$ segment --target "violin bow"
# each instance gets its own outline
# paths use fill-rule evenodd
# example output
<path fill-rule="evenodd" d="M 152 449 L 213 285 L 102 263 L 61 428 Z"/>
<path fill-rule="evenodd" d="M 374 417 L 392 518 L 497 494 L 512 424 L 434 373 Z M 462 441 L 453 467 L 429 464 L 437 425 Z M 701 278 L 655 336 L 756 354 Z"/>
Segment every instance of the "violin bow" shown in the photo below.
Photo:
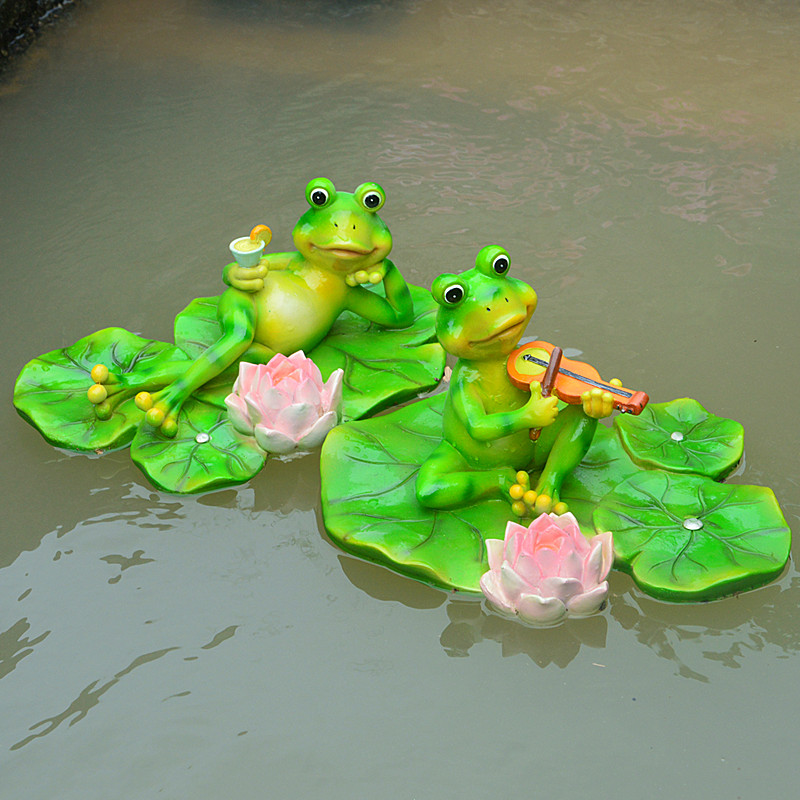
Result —
<path fill-rule="evenodd" d="M 539 365 L 546 366 L 546 370 L 541 381 L 541 389 L 542 397 L 549 397 L 551 393 L 559 371 L 569 374 L 564 370 L 560 370 L 560 364 L 563 354 L 563 349 L 555 345 L 552 350 L 549 363 L 534 357 L 523 356 L 523 358 L 534 361 Z M 541 428 L 533 428 L 529 430 L 529 436 L 531 441 L 537 441 L 541 433 Z"/>

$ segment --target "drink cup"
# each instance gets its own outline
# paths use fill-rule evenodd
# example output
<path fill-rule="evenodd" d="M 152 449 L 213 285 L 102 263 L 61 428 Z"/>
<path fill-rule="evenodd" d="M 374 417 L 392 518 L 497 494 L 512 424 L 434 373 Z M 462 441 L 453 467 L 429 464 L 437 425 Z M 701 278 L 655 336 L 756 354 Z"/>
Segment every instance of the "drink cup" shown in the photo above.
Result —
<path fill-rule="evenodd" d="M 244 267 L 257 267 L 265 247 L 265 242 L 260 240 L 253 240 L 248 237 L 239 237 L 230 243 L 229 248 L 231 253 L 239 266 Z"/>

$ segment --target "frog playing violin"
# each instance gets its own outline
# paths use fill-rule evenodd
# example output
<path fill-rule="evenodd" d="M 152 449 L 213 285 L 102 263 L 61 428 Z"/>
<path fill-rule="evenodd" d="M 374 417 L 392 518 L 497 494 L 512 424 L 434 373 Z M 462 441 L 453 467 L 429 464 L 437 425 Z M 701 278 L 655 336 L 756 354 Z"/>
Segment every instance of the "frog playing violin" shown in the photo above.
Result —
<path fill-rule="evenodd" d="M 481 249 L 474 268 L 458 275 L 442 274 L 433 282 L 432 293 L 438 305 L 436 333 L 444 349 L 458 359 L 454 367 L 443 413 L 443 440 L 421 466 L 415 487 L 419 503 L 433 509 L 452 509 L 484 499 L 507 498 L 517 516 L 569 510 L 560 497 L 563 481 L 588 453 L 599 419 L 609 416 L 615 409 L 638 414 L 647 402 L 647 394 L 626 390 L 617 379 L 605 383 L 591 366 L 564 359 L 560 350 L 545 342 L 535 342 L 519 347 L 519 342 L 537 306 L 537 295 L 529 285 L 509 275 L 510 256 L 504 248 L 494 245 Z M 534 487 L 530 486 L 529 472 L 540 474 Z M 568 404 L 559 412 L 559 398 Z"/>

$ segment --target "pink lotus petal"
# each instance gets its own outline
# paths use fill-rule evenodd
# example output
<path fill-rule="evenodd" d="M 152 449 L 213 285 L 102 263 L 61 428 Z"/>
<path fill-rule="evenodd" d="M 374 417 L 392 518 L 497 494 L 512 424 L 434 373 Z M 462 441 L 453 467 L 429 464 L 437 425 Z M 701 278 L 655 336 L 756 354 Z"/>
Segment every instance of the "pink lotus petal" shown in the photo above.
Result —
<path fill-rule="evenodd" d="M 343 371 L 340 367 L 333 372 L 323 386 L 322 393 L 323 408 L 330 410 L 338 410 L 342 400 L 343 376 Z"/>
<path fill-rule="evenodd" d="M 558 570 L 558 575 L 564 578 L 573 578 L 579 581 L 583 580 L 584 576 L 584 562 L 579 553 L 575 551 L 574 547 L 565 553 Z"/>
<path fill-rule="evenodd" d="M 514 614 L 515 610 L 497 573 L 491 572 L 487 572 L 480 578 L 480 587 L 486 597 L 492 605 L 498 609 L 507 613 Z"/>
<path fill-rule="evenodd" d="M 500 577 L 505 590 L 506 595 L 511 599 L 512 603 L 515 603 L 517 598 L 523 592 L 529 589 L 524 581 L 514 570 L 508 562 L 503 562 L 500 569 Z"/>
<path fill-rule="evenodd" d="M 534 552 L 534 557 L 537 559 L 542 575 L 557 575 L 560 562 L 557 553 L 549 548 L 546 547 L 542 548 L 537 548 Z"/>
<path fill-rule="evenodd" d="M 609 588 L 607 581 L 605 581 L 589 591 L 572 597 L 567 603 L 567 607 L 570 613 L 577 615 L 586 615 L 594 613 L 601 609 L 608 596 Z"/>
<path fill-rule="evenodd" d="M 567 610 L 563 602 L 554 597 L 543 598 L 534 594 L 528 594 L 520 597 L 517 603 L 517 612 L 522 621 L 536 625 L 552 625 L 562 620 L 567 615 Z"/>
<path fill-rule="evenodd" d="M 503 540 L 495 539 L 486 539 L 485 543 L 487 550 L 487 554 L 490 570 L 495 571 L 499 570 L 504 557 L 504 550 L 505 544 Z"/>
<path fill-rule="evenodd" d="M 244 399 L 247 404 L 251 418 L 257 424 L 264 424 L 268 426 L 273 426 L 281 410 L 287 406 L 291 401 L 278 386 L 258 394 L 247 394 Z"/>
<path fill-rule="evenodd" d="M 572 578 L 564 578 L 556 576 L 550 576 L 542 579 L 539 585 L 539 593 L 544 597 L 556 597 L 566 604 L 569 599 L 574 596 L 583 592 L 583 586 L 580 580 Z"/>
<path fill-rule="evenodd" d="M 520 555 L 515 564 L 515 571 L 521 576 L 528 586 L 534 588 L 538 586 L 542 576 L 540 566 L 535 557 L 531 554 L 523 552 Z"/>
<path fill-rule="evenodd" d="M 245 403 L 240 396 L 232 393 L 227 396 L 224 401 L 227 408 L 229 418 L 235 430 L 246 435 L 253 435 L 253 425 L 249 417 L 247 407 Z"/>
<path fill-rule="evenodd" d="M 320 446 L 327 435 L 338 423 L 338 413 L 331 411 L 318 418 L 307 432 L 298 440 L 298 447 L 305 450 L 310 450 Z"/>
<path fill-rule="evenodd" d="M 303 403 L 295 403 L 280 410 L 275 420 L 274 427 L 292 438 L 297 442 L 313 425 L 318 418 L 316 410 L 313 406 Z"/>
<path fill-rule="evenodd" d="M 321 387 L 310 381 L 299 383 L 293 396 L 295 402 L 306 403 L 314 407 L 318 414 L 328 410 L 323 403 Z"/>
<path fill-rule="evenodd" d="M 250 391 L 253 385 L 257 382 L 260 371 L 262 365 L 258 365 L 247 362 L 240 362 L 238 375 L 233 388 L 234 393 L 243 395 Z"/>
<path fill-rule="evenodd" d="M 287 454 L 293 452 L 296 448 L 296 442 L 284 433 L 264 426 L 255 426 L 254 433 L 257 442 L 261 448 L 267 452 L 278 454 Z"/>
<path fill-rule="evenodd" d="M 610 534 L 600 534 L 590 541 L 584 536 L 573 515 L 542 514 L 527 527 L 513 522 L 507 523 L 504 540 L 486 539 L 490 570 L 481 577 L 481 587 L 492 605 L 507 610 L 516 609 L 520 617 L 535 624 L 554 624 L 570 613 L 584 615 L 595 611 L 602 606 L 608 591 L 607 583 L 597 584 L 604 579 L 613 562 L 613 547 Z"/>

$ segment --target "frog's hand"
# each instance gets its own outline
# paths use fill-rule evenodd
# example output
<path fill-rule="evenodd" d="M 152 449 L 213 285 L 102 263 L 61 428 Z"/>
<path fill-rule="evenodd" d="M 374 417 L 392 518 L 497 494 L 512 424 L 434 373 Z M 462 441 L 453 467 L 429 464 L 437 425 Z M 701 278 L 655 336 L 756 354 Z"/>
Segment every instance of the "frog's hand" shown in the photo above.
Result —
<path fill-rule="evenodd" d="M 404 328 L 412 324 L 414 319 L 413 301 L 408 287 L 401 273 L 388 258 L 380 263 L 384 271 L 384 282 L 385 298 L 360 286 L 353 287 L 353 291 L 349 292 L 346 302 L 347 309 L 375 323 L 392 328 Z"/>
<path fill-rule="evenodd" d="M 582 393 L 581 400 L 584 412 L 588 416 L 597 419 L 605 418 L 611 415 L 614 409 L 614 397 L 610 392 L 597 388 L 593 388 Z M 613 386 L 618 387 L 622 386 L 621 380 L 615 378 L 608 382 Z"/>
<path fill-rule="evenodd" d="M 549 426 L 554 422 L 558 414 L 558 400 L 556 396 L 542 397 L 541 384 L 534 382 L 531 386 L 531 396 L 524 406 L 516 412 L 522 423 L 521 427 L 536 429 Z"/>
<path fill-rule="evenodd" d="M 386 273 L 385 260 L 369 270 L 359 270 L 346 276 L 346 283 L 352 287 L 362 285 L 366 286 L 379 284 L 385 277 Z"/>
<path fill-rule="evenodd" d="M 268 258 L 262 258 L 258 265 L 251 267 L 241 267 L 235 262 L 231 262 L 224 267 L 223 274 L 223 280 L 225 284 L 231 287 L 244 292 L 253 293 L 261 290 L 264 285 L 264 280 L 269 270 Z"/>

